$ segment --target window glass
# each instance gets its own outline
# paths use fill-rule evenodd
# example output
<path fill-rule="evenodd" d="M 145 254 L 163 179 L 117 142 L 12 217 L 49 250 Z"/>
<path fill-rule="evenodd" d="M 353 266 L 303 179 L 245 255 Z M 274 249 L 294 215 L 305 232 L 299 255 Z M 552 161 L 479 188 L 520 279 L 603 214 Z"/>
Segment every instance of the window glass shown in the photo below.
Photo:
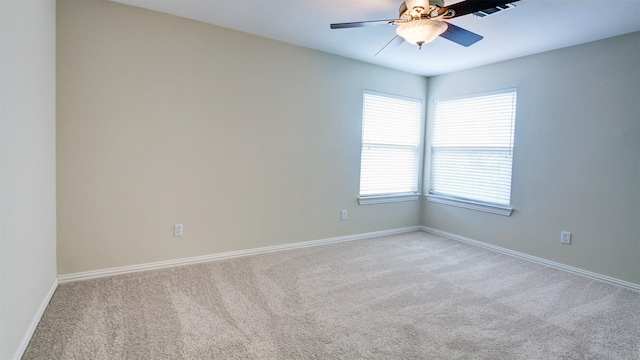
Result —
<path fill-rule="evenodd" d="M 429 193 L 454 198 L 504 206 L 510 206 L 513 147 L 517 92 L 511 89 L 506 91 L 452 100 L 436 101 L 432 137 L 430 179 Z"/>
<path fill-rule="evenodd" d="M 405 193 L 417 193 L 418 185 L 419 158 L 422 105 L 421 100 L 365 91 L 363 98 L 363 113 L 360 191 L 361 196 L 385 195 Z"/>

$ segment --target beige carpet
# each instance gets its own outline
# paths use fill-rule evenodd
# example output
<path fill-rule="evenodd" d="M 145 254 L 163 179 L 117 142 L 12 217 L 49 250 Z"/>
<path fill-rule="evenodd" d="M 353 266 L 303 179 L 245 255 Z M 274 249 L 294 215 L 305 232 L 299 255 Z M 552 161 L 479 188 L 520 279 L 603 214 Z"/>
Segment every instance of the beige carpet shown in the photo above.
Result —
<path fill-rule="evenodd" d="M 62 284 L 56 292 L 22 359 L 501 359 L 640 359 L 640 293 L 610 285 L 422 232 L 405 234 L 299 249 L 182 267 Z"/>

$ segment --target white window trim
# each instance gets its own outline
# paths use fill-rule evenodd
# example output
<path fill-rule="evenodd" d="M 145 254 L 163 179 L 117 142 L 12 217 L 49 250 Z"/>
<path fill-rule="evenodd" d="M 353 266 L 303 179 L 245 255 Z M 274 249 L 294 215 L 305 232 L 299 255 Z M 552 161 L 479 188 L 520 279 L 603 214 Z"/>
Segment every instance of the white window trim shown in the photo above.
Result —
<path fill-rule="evenodd" d="M 396 194 L 384 195 L 362 196 L 358 197 L 359 205 L 364 205 L 386 203 L 398 202 L 409 201 L 416 201 L 420 199 L 421 193 L 409 193 L 407 194 Z"/>
<path fill-rule="evenodd" d="M 436 195 L 432 194 L 428 194 L 426 197 L 427 201 L 441 204 L 455 206 L 463 208 L 481 211 L 500 215 L 505 216 L 511 216 L 514 208 L 491 204 L 487 203 L 482 203 L 468 200 Z"/>

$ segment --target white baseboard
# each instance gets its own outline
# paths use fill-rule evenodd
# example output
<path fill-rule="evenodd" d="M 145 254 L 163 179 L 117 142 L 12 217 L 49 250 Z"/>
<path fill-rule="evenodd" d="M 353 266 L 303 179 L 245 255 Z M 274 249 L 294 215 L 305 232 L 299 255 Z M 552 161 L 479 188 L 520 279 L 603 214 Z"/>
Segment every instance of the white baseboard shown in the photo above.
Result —
<path fill-rule="evenodd" d="M 421 229 L 426 232 L 463 242 L 490 250 L 498 252 L 518 258 L 544 265 L 571 273 L 586 277 L 640 292 L 640 285 L 589 271 L 552 261 L 511 250 L 482 242 L 453 234 L 428 227 L 422 225 Z"/>
<path fill-rule="evenodd" d="M 121 267 L 67 274 L 58 276 L 58 282 L 61 283 L 84 280 L 129 273 L 159 269 L 200 263 L 273 252 L 321 245 L 326 244 L 357 240 L 381 236 L 390 235 L 422 230 L 422 226 L 413 226 L 402 228 L 379 231 L 324 239 L 278 245 L 222 253 L 186 258 Z"/>
<path fill-rule="evenodd" d="M 151 270 L 194 264 L 233 258 L 308 247 L 326 244 L 357 240 L 381 236 L 397 234 L 415 231 L 423 231 L 466 243 L 515 257 L 597 280 L 640 292 L 640 285 L 556 262 L 471 239 L 425 226 L 414 226 L 402 228 L 380 231 L 309 241 L 249 249 L 222 253 L 150 263 L 69 274 L 59 275 L 56 284 L 97 278 Z M 52 288 L 51 296 L 56 288 Z M 36 322 L 32 329 L 35 330 Z M 45 304 L 49 301 L 50 295 Z"/>
<path fill-rule="evenodd" d="M 50 301 L 58 286 L 58 280 L 54 278 L 54 281 L 50 289 L 43 300 L 26 333 L 13 359 L 17 360 L 21 359 L 45 311 Z"/>

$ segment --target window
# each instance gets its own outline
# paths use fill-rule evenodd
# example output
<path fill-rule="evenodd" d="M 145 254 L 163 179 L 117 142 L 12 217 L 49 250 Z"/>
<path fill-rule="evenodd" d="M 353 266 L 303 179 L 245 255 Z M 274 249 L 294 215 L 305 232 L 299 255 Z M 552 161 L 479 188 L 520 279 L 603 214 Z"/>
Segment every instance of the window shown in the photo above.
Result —
<path fill-rule="evenodd" d="M 436 101 L 432 135 L 429 196 L 427 200 L 492 212 L 509 216 L 512 210 L 510 206 L 513 142 L 517 94 L 514 88 L 508 90 L 451 100 Z"/>
<path fill-rule="evenodd" d="M 365 91 L 363 98 L 363 113 L 360 188 L 360 203 L 371 203 L 418 199 L 418 181 L 421 135 L 420 136 L 422 107 L 421 100 Z"/>

